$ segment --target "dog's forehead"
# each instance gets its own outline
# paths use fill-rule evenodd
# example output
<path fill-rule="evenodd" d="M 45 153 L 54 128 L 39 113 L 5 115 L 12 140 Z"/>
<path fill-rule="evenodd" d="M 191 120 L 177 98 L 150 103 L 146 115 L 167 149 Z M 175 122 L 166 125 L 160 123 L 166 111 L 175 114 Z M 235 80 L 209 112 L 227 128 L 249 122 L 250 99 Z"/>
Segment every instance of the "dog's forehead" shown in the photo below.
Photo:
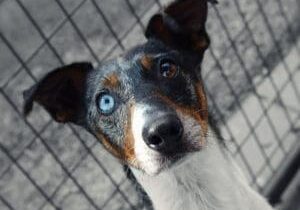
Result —
<path fill-rule="evenodd" d="M 98 67 L 98 69 L 100 76 L 106 76 L 112 73 L 120 74 L 125 71 L 128 71 L 134 65 L 134 61 L 133 60 L 125 59 L 124 56 L 119 56 L 111 60 L 104 62 L 103 64 Z"/>
<path fill-rule="evenodd" d="M 151 39 L 146 42 L 142 44 L 134 46 L 122 54 L 115 58 L 111 60 L 104 62 L 100 67 L 105 75 L 111 71 L 119 71 L 119 72 L 123 71 L 123 72 L 128 70 L 134 66 L 144 55 L 151 54 L 151 55 L 160 54 L 170 51 L 170 49 L 163 44 L 163 43 L 158 40 L 153 40 Z"/>
<path fill-rule="evenodd" d="M 93 95 L 96 95 L 100 91 L 104 89 L 108 89 L 119 92 L 125 97 L 127 97 L 137 91 L 139 85 L 146 82 L 150 85 L 149 81 L 148 81 L 143 72 L 142 59 L 149 56 L 156 57 L 170 52 L 170 50 L 158 41 L 154 41 L 150 40 L 143 44 L 132 48 L 123 54 L 113 59 L 103 62 L 102 64 L 95 68 L 95 70 L 90 78 L 90 83 L 95 91 Z M 154 80 L 152 84 L 156 87 Z"/>
<path fill-rule="evenodd" d="M 123 56 L 119 56 L 111 60 L 106 61 L 102 63 L 97 67 L 95 69 L 92 79 L 95 79 L 96 83 L 99 84 L 99 82 L 103 81 L 110 78 L 110 76 L 114 75 L 115 79 L 119 81 L 126 79 L 126 75 L 128 71 L 132 71 L 134 66 L 136 65 L 136 60 L 138 59 L 132 60 L 125 59 Z"/>

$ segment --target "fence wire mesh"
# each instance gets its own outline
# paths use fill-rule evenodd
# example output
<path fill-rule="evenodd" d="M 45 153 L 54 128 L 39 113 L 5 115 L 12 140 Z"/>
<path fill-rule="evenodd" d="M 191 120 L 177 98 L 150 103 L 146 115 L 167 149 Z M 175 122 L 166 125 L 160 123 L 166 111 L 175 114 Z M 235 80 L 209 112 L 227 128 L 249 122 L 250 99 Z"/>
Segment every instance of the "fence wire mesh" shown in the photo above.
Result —
<path fill-rule="evenodd" d="M 57 209 L 140 209 L 143 204 L 138 198 L 134 188 L 126 178 L 121 167 L 102 147 L 96 140 L 80 128 L 70 125 L 61 125 L 54 122 L 40 107 L 36 107 L 37 112 L 25 120 L 22 115 L 22 91 L 30 86 L 49 71 L 58 66 L 76 61 L 88 60 L 98 64 L 114 56 L 135 45 L 144 41 L 143 32 L 150 17 L 169 1 L 149 0 L 58 0 L 51 1 L 24 0 L 0 0 L 0 59 L 1 63 L 0 82 L 0 107 L 2 119 L 0 123 L 0 209 L 36 209 L 40 210 Z M 222 0 L 217 6 L 210 5 L 207 29 L 212 41 L 203 63 L 203 75 L 212 111 L 217 117 L 229 149 L 236 158 L 253 186 L 261 191 L 276 173 L 292 149 L 299 145 L 300 111 L 300 83 L 299 10 L 300 6 L 298 0 Z"/>

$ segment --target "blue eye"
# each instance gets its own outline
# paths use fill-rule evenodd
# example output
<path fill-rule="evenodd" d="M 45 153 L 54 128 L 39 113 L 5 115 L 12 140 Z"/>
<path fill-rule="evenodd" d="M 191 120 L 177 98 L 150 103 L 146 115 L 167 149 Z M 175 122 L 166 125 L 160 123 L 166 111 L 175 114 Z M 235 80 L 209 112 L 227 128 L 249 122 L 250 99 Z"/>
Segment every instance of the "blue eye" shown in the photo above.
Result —
<path fill-rule="evenodd" d="M 102 93 L 104 94 L 100 94 L 98 98 L 98 106 L 100 110 L 103 114 L 107 114 L 107 115 L 112 113 L 114 111 L 115 105 L 115 100 L 113 96 L 107 93 Z"/>

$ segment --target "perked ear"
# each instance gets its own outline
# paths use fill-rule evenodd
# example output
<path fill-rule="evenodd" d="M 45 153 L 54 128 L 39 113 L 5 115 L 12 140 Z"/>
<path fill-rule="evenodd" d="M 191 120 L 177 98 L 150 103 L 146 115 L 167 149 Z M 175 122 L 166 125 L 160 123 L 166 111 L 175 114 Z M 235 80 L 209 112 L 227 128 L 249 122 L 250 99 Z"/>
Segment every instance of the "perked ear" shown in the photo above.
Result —
<path fill-rule="evenodd" d="M 87 77 L 90 71 L 92 71 L 93 67 L 90 63 L 84 62 L 80 63 L 74 63 L 54 70 L 48 74 L 40 81 L 29 89 L 23 92 L 25 102 L 23 111 L 25 116 L 31 112 L 34 102 L 36 102 L 45 108 L 54 119 L 59 122 L 72 122 L 76 124 L 82 124 L 84 117 L 84 113 L 85 109 L 84 104 L 84 96 L 86 87 Z"/>
<path fill-rule="evenodd" d="M 177 0 L 164 9 L 163 13 L 155 14 L 150 20 L 147 27 L 145 34 L 146 38 L 154 38 L 159 40 L 170 47 L 174 48 L 177 50 L 186 51 L 195 55 L 197 54 L 202 56 L 203 52 L 206 50 L 209 45 L 209 39 L 205 29 L 205 25 L 207 17 L 207 2 L 209 1 L 216 4 L 216 1 L 208 0 Z"/>

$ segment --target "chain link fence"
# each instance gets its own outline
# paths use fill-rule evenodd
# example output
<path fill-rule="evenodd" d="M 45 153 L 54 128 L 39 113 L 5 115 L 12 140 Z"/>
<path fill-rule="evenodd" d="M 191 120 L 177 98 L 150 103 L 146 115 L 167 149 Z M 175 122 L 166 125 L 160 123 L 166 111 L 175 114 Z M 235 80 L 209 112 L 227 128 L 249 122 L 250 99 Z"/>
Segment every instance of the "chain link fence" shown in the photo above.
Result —
<path fill-rule="evenodd" d="M 139 199 L 132 184 L 128 181 L 119 163 L 102 148 L 101 144 L 83 130 L 75 126 L 56 124 L 41 107 L 35 106 L 35 113 L 25 120 L 22 115 L 22 91 L 32 85 L 45 74 L 58 66 L 77 61 L 90 60 L 96 65 L 145 40 L 143 32 L 150 17 L 169 1 L 160 0 L 56 0 L 52 1 L 24 0 L 0 0 L 0 60 L 1 64 L 0 79 L 0 108 L 1 112 L 0 131 L 0 209 L 40 210 L 65 209 L 75 210 L 92 209 L 141 209 L 143 204 Z M 252 186 L 266 195 L 275 186 L 274 181 L 283 166 L 299 152 L 300 110 L 300 49 L 299 44 L 300 24 L 299 19 L 300 5 L 298 0 L 223 0 L 217 5 L 210 5 L 207 29 L 212 41 L 211 47 L 206 54 L 203 65 L 203 75 L 212 112 L 216 115 L 229 149 L 242 167 Z"/>

